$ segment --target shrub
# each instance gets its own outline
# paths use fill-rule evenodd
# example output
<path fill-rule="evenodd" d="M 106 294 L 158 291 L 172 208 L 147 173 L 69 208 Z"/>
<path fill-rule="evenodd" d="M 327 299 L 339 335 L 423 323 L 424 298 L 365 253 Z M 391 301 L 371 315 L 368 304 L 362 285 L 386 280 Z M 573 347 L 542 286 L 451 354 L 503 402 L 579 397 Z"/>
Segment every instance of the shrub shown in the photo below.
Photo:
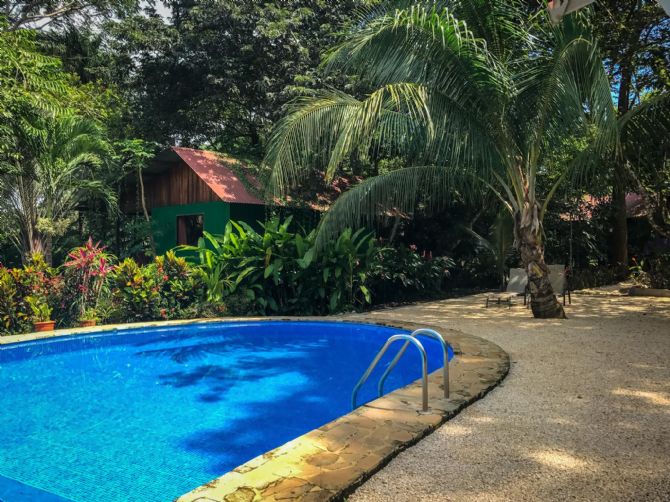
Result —
<path fill-rule="evenodd" d="M 131 259 L 124 260 L 110 273 L 111 299 L 111 307 L 105 306 L 104 310 L 109 310 L 109 319 L 119 322 L 132 322 L 164 319 L 178 319 L 205 316 L 221 315 L 222 306 L 214 302 L 209 305 L 204 304 L 206 291 L 202 272 L 188 264 L 184 258 L 177 257 L 172 251 L 165 255 L 156 257 L 154 263 L 142 267 Z"/>
<path fill-rule="evenodd" d="M 670 289 L 670 253 L 666 253 L 649 259 L 649 272 L 650 284 L 652 288 Z"/>
<path fill-rule="evenodd" d="M 170 319 L 177 319 L 200 316 L 206 291 L 204 283 L 203 273 L 198 269 L 189 265 L 185 259 L 176 256 L 174 252 L 169 251 L 163 256 L 156 257 L 155 264 L 156 281 L 159 287 L 160 303 L 160 312 L 161 318 Z"/>
<path fill-rule="evenodd" d="M 402 246 L 396 247 L 388 247 L 381 250 L 372 275 L 372 290 L 376 303 L 382 303 L 412 300 L 422 297 L 429 297 L 437 295 L 444 290 L 444 281 L 449 275 L 449 269 L 454 266 L 453 261 L 446 257 L 440 257 L 434 258 L 428 254 L 420 255 L 414 247 Z"/>
<path fill-rule="evenodd" d="M 598 267 L 585 268 L 573 270 L 570 276 L 569 281 L 570 289 L 575 290 L 586 289 L 614 284 L 619 282 L 623 272 L 621 267 L 598 266 Z"/>
<path fill-rule="evenodd" d="M 13 271 L 4 267 L 0 267 L 0 334 L 4 335 L 25 331 L 30 321 L 20 307 L 20 301 L 19 294 Z"/>
<path fill-rule="evenodd" d="M 334 242 L 318 253 L 315 247 L 315 232 L 306 234 L 290 231 L 291 217 L 284 221 L 274 218 L 263 224 L 261 234 L 245 223 L 229 222 L 223 235 L 217 236 L 206 234 L 197 247 L 181 247 L 180 249 L 196 255 L 208 286 L 208 298 L 222 297 L 233 314 L 281 314 L 304 315 L 322 314 L 361 307 L 372 300 L 366 284 L 376 252 L 375 242 L 369 234 L 347 230 Z"/>
<path fill-rule="evenodd" d="M 47 298 L 37 294 L 33 295 L 26 296 L 26 301 L 32 312 L 31 320 L 34 322 L 43 322 L 50 321 L 53 310 L 49 305 Z"/>
<path fill-rule="evenodd" d="M 58 302 L 62 293 L 62 278 L 57 274 L 56 270 L 48 266 L 41 255 L 35 253 L 22 268 L 9 269 L 0 267 L 0 334 L 7 335 L 27 332 L 32 330 L 32 322 L 34 315 L 31 302 L 37 306 L 37 298 L 44 309 L 53 309 Z"/>
<path fill-rule="evenodd" d="M 143 267 L 139 266 L 134 260 L 127 258 L 115 267 L 110 275 L 111 297 L 112 305 L 111 320 L 118 322 L 132 322 L 154 320 L 161 319 L 161 297 L 159 293 L 159 286 L 156 280 L 155 267 L 151 265 Z"/>

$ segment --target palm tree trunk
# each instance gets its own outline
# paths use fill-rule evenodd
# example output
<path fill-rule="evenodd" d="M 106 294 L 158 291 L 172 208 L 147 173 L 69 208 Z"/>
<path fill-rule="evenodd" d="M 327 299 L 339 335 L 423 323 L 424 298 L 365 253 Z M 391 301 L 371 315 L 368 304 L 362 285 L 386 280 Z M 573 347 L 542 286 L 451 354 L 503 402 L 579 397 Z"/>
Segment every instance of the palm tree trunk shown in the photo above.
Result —
<path fill-rule="evenodd" d="M 526 204 L 521 214 L 518 214 L 515 223 L 517 239 L 517 245 L 523 264 L 528 276 L 528 282 L 530 293 L 530 306 L 535 318 L 566 318 L 565 311 L 555 295 L 549 279 L 549 271 L 544 258 L 544 247 L 541 240 L 542 230 L 538 215 L 540 209 L 534 204 Z"/>

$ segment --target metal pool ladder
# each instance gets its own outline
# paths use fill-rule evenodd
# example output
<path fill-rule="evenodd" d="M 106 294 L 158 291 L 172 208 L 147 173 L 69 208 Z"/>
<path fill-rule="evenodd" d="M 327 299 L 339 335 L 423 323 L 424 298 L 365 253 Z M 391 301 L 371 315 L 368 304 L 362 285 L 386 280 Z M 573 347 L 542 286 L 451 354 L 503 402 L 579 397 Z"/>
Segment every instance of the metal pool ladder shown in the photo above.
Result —
<path fill-rule="evenodd" d="M 405 342 L 397 354 L 390 363 L 378 383 L 378 395 L 380 398 L 383 394 L 383 386 L 386 379 L 405 352 L 410 343 L 417 347 L 420 353 L 422 369 L 422 411 L 428 411 L 428 398 L 427 357 L 425 349 L 417 337 L 422 335 L 438 340 L 442 348 L 443 354 L 443 368 L 444 394 L 445 398 L 449 398 L 449 355 L 448 353 L 449 345 L 437 331 L 431 329 L 424 328 L 416 330 L 409 335 L 403 334 L 392 335 L 378 352 L 352 391 L 352 409 L 356 409 L 356 401 L 359 390 L 369 377 L 374 369 L 391 345 L 398 340 L 405 340 Z"/>

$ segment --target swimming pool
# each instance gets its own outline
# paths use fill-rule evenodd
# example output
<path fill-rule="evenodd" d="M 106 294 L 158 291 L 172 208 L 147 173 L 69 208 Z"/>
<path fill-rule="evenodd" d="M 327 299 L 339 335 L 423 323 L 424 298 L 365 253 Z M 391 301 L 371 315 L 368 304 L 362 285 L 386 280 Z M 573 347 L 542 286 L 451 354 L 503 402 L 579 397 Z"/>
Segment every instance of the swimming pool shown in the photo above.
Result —
<path fill-rule="evenodd" d="M 121 330 L 91 335 L 60 337 L 0 346 L 0 501 L 9 502 L 37 500 L 87 502 L 168 501 L 228 471 L 254 457 L 349 412 L 352 388 L 384 341 L 401 329 L 365 324 L 323 322 L 265 321 L 261 322 L 217 322 Z M 420 378 L 419 355 L 409 349 L 385 384 L 387 393 Z M 396 351 L 391 349 L 359 396 L 359 404 L 374 398 L 375 382 Z M 421 339 L 429 358 L 429 372 L 441 366 L 441 348 L 435 340 Z"/>

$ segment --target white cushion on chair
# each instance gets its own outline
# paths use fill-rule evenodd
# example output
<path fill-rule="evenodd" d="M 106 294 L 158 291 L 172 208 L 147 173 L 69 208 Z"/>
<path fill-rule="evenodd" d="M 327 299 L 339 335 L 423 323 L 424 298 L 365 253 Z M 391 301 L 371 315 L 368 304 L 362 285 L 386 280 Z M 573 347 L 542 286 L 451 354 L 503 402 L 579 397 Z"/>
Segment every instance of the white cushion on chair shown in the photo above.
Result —
<path fill-rule="evenodd" d="M 507 285 L 506 292 L 510 293 L 523 294 L 525 290 L 528 283 L 528 279 L 527 274 L 525 270 L 521 268 L 510 268 L 510 277 L 509 281 Z"/>
<path fill-rule="evenodd" d="M 560 295 L 564 294 L 566 288 L 566 284 L 565 265 L 548 265 L 549 273 L 549 279 L 553 290 L 555 294 Z"/>

